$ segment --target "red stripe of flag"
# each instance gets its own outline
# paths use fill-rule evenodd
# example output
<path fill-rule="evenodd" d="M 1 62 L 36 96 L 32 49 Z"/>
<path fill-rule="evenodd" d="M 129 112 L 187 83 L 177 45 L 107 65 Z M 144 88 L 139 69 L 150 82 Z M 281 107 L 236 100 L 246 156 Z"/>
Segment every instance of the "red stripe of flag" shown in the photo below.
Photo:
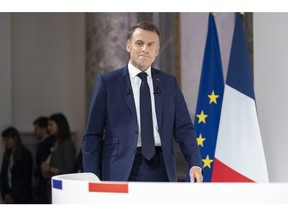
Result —
<path fill-rule="evenodd" d="M 128 184 L 122 184 L 104 183 L 89 183 L 89 192 L 103 192 L 120 193 L 128 193 Z"/>
<path fill-rule="evenodd" d="M 211 181 L 214 182 L 255 182 L 241 174 L 234 170 L 229 167 L 220 161 L 215 158 L 214 159 L 213 171 Z"/>

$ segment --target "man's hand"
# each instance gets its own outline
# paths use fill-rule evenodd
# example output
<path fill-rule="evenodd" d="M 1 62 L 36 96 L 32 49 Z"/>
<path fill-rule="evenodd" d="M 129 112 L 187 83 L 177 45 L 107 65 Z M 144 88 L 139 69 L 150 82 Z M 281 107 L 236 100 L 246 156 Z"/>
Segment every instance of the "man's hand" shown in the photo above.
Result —
<path fill-rule="evenodd" d="M 190 178 L 190 182 L 194 183 L 194 180 L 195 178 L 198 183 L 203 182 L 203 180 L 202 169 L 199 167 L 194 166 L 192 167 L 191 168 L 189 172 Z"/>

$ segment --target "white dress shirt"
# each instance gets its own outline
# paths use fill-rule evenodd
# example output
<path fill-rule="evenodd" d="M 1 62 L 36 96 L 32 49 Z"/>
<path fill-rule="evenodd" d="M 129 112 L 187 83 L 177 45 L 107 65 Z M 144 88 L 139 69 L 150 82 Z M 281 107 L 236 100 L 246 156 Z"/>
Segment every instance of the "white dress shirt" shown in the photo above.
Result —
<path fill-rule="evenodd" d="M 128 68 L 134 99 L 136 108 L 137 119 L 139 131 L 138 136 L 137 147 L 141 147 L 141 126 L 140 121 L 141 123 L 140 114 L 140 86 L 142 81 L 141 80 L 139 76 L 136 75 L 141 72 L 138 68 L 134 67 L 129 61 Z M 150 89 L 151 102 L 152 108 L 153 131 L 155 144 L 157 146 L 161 146 L 161 142 L 159 132 L 156 114 L 155 106 L 153 82 L 151 74 L 151 67 L 149 67 L 145 72 L 148 74 L 147 79 L 148 84 Z"/>

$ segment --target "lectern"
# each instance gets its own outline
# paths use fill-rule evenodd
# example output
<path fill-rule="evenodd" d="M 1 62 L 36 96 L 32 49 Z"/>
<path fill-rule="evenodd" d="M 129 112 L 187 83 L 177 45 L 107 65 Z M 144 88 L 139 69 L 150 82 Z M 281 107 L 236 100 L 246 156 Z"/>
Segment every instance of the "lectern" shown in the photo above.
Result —
<path fill-rule="evenodd" d="M 72 174 L 60 175 L 52 177 L 52 203 L 55 204 L 59 203 L 74 204 L 131 204 L 151 204 L 155 203 L 168 205 L 179 204 L 224 204 L 288 204 L 288 184 L 284 183 L 269 183 L 265 184 L 257 183 L 196 183 L 194 184 L 181 182 L 177 183 L 167 183 L 113 182 L 108 182 L 100 181 L 98 177 L 91 173 L 76 173 Z"/>

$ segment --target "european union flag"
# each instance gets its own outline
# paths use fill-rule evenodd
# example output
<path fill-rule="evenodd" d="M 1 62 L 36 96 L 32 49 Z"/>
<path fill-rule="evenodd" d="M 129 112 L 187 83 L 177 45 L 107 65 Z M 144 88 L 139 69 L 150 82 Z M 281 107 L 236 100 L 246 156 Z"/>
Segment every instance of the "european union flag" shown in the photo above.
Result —
<path fill-rule="evenodd" d="M 194 123 L 195 126 L 197 142 L 199 146 L 203 164 L 203 168 L 204 182 L 210 182 L 212 173 L 214 156 L 217 139 L 218 129 L 222 103 L 224 87 L 224 81 L 218 37 L 214 16 L 210 12 L 209 17 L 208 31 L 202 67 L 201 78 L 199 88 L 197 105 Z"/>

